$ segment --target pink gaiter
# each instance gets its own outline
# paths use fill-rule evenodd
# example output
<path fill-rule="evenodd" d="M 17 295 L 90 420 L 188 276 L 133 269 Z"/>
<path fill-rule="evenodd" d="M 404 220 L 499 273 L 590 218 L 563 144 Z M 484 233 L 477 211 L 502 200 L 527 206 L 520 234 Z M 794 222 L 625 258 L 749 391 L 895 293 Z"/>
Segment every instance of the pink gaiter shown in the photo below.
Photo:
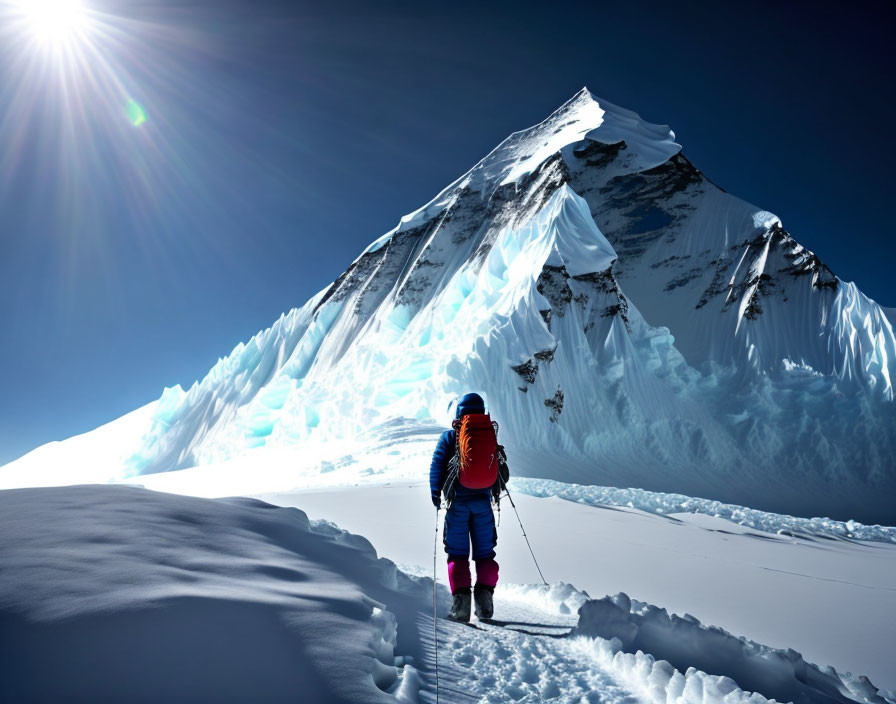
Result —
<path fill-rule="evenodd" d="M 448 562 L 448 572 L 449 584 L 453 595 L 460 589 L 469 589 L 471 586 L 471 575 L 469 561 L 465 558 L 451 558 Z"/>
<path fill-rule="evenodd" d="M 476 560 L 477 583 L 491 587 L 495 587 L 498 581 L 499 567 L 498 563 L 493 559 Z"/>

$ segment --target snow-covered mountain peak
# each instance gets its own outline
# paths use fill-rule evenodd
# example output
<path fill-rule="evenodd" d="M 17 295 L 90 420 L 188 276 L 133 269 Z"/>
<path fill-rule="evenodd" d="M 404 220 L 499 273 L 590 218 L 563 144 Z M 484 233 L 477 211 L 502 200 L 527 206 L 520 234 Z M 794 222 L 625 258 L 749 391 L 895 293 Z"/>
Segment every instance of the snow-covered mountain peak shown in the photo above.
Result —
<path fill-rule="evenodd" d="M 894 521 L 896 437 L 896 337 L 881 307 L 844 282 L 784 230 L 778 217 L 720 190 L 685 157 L 668 127 L 647 122 L 583 89 L 541 123 L 512 134 L 462 176 L 364 250 L 330 286 L 234 351 L 188 391 L 168 390 L 155 407 L 152 423 L 125 459 L 115 455 L 122 474 L 158 472 L 227 460 L 262 447 L 338 452 L 366 439 L 431 433 L 442 420 L 448 399 L 472 389 L 485 392 L 519 474 L 684 493 L 792 513 Z"/>
<path fill-rule="evenodd" d="M 640 171 L 658 166 L 679 152 L 681 148 L 674 140 L 675 136 L 668 126 L 649 123 L 634 112 L 617 106 L 596 96 L 584 87 L 541 122 L 531 127 L 511 134 L 466 173 L 448 186 L 424 206 L 402 217 L 397 227 L 371 243 L 364 253 L 372 252 L 386 244 L 395 233 L 411 229 L 433 218 L 456 202 L 461 193 L 473 191 L 486 201 L 495 191 L 519 188 L 550 159 L 586 142 L 604 143 L 611 150 L 625 149 L 625 171 Z"/>
<path fill-rule="evenodd" d="M 518 181 L 535 170 L 543 162 L 566 147 L 587 138 L 609 144 L 625 142 L 631 154 L 638 158 L 640 168 L 650 168 L 662 163 L 680 150 L 680 146 L 674 142 L 675 135 L 667 126 L 648 123 L 635 113 L 617 106 L 594 95 L 584 88 L 545 119 L 532 127 L 512 134 L 474 167 L 469 174 L 471 182 L 484 181 L 501 185 Z"/>

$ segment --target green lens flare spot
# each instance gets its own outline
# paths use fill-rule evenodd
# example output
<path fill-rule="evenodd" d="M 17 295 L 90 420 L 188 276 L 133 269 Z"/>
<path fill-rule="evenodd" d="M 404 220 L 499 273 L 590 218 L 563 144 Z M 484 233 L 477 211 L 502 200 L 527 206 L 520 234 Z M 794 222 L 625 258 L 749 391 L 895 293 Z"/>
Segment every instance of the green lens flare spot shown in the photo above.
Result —
<path fill-rule="evenodd" d="M 147 118 L 146 113 L 142 106 L 138 102 L 133 99 L 129 99 L 126 108 L 128 116 L 134 126 L 138 126 L 146 122 Z"/>

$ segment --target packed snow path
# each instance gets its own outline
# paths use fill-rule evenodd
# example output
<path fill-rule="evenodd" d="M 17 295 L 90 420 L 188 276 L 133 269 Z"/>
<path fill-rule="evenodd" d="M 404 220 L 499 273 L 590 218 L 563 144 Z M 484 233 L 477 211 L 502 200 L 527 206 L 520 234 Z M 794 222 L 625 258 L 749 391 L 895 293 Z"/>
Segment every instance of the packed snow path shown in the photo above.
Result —
<path fill-rule="evenodd" d="M 566 637 L 577 623 L 576 614 L 564 615 L 541 608 L 506 589 L 499 589 L 496 595 L 496 617 L 489 623 L 482 623 L 475 619 L 469 624 L 458 624 L 442 619 L 438 621 L 439 637 L 440 701 L 461 704 L 466 702 L 489 703 L 517 702 L 624 703 L 642 701 L 603 668 L 595 658 Z M 421 692 L 422 702 L 436 702 L 434 692 Z M 432 633 L 431 621 L 427 619 L 429 628 L 421 625 L 421 633 Z"/>
<path fill-rule="evenodd" d="M 501 704 L 510 702 L 688 704 L 761 704 L 786 701 L 801 704 L 893 703 L 892 693 L 880 692 L 865 678 L 812 665 L 792 650 L 776 650 L 699 623 L 694 617 L 669 616 L 664 609 L 633 601 L 623 594 L 592 601 L 569 585 L 510 585 L 496 591 L 496 619 L 462 624 L 439 620 L 440 700 L 454 703 Z M 419 694 L 421 701 L 435 702 L 432 679 Z M 430 658 L 425 667 L 431 674 L 434 664 Z"/>

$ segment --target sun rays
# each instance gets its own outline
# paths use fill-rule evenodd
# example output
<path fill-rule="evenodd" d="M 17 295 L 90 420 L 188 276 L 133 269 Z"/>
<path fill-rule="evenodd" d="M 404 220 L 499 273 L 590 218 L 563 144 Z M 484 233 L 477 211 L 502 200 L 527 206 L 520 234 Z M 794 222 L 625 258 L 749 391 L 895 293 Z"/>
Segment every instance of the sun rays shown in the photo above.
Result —
<path fill-rule="evenodd" d="M 13 14 L 21 23 L 25 31 L 29 33 L 34 41 L 43 48 L 57 50 L 71 43 L 76 43 L 84 38 L 90 27 L 89 14 L 81 0 L 13 0 L 12 5 Z"/>

